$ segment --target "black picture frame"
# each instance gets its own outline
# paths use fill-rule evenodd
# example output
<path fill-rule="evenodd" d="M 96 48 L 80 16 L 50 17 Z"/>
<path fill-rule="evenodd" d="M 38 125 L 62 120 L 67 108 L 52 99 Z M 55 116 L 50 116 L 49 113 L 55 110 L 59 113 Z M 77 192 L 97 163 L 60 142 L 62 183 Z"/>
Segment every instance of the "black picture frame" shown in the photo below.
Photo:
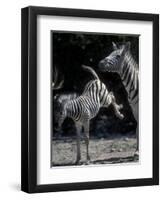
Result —
<path fill-rule="evenodd" d="M 65 191 L 72 190 L 95 189 L 105 188 L 126 187 L 136 186 L 159 185 L 159 14 L 130 13 L 126 12 L 119 12 L 105 11 L 93 10 L 71 9 L 60 8 L 40 7 L 31 6 L 22 9 L 21 16 L 22 21 L 21 22 L 21 65 L 22 69 L 21 74 L 22 79 L 21 82 L 21 96 L 22 100 L 21 107 L 21 190 L 30 193 L 44 192 Z M 153 178 L 145 178 L 125 180 L 101 181 L 89 182 L 56 184 L 38 185 L 37 182 L 37 115 L 37 46 L 37 15 L 47 15 L 79 17 L 95 18 L 132 20 L 145 21 L 151 21 L 153 24 Z"/>

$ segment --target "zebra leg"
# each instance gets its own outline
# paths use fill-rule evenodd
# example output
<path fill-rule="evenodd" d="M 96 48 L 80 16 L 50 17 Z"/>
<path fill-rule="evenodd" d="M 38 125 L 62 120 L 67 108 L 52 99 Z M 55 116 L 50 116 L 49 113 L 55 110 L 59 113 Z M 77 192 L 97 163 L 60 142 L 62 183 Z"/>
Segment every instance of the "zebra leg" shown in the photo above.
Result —
<path fill-rule="evenodd" d="M 111 103 L 113 106 L 115 113 L 115 114 L 118 118 L 123 119 L 124 117 L 124 116 L 120 111 L 121 108 L 122 110 L 123 106 L 122 104 L 118 105 L 116 102 L 115 97 L 112 92 L 110 92 L 111 98 Z"/>
<path fill-rule="evenodd" d="M 86 150 L 86 164 L 89 164 L 90 160 L 89 151 L 89 119 L 87 122 L 83 123 L 84 125 L 84 132 L 85 136 Z"/>
<path fill-rule="evenodd" d="M 138 116 L 139 105 L 137 104 L 130 104 L 132 109 L 133 115 L 135 119 L 137 124 L 136 125 L 136 141 L 137 139 L 136 144 L 136 148 L 134 153 L 134 157 L 137 157 L 138 159 L 139 153 L 139 114 Z"/>
<path fill-rule="evenodd" d="M 77 153 L 76 162 L 74 163 L 79 164 L 80 163 L 81 157 L 80 144 L 80 138 L 81 126 L 82 125 L 78 124 L 76 126 L 77 133 L 76 137 L 78 138 L 76 138 L 77 144 Z"/>
<path fill-rule="evenodd" d="M 136 146 L 136 150 L 134 154 L 135 157 L 138 157 L 139 155 L 139 132 L 138 127 L 139 127 L 137 123 L 136 134 L 137 143 Z"/>

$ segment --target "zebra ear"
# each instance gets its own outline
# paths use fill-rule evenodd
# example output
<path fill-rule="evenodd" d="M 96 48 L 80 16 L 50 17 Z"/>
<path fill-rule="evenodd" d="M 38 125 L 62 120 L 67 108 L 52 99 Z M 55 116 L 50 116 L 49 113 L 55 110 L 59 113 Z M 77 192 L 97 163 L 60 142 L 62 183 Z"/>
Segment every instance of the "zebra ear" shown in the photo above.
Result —
<path fill-rule="evenodd" d="M 118 49 L 116 44 L 113 42 L 112 41 L 113 49 L 116 50 Z"/>

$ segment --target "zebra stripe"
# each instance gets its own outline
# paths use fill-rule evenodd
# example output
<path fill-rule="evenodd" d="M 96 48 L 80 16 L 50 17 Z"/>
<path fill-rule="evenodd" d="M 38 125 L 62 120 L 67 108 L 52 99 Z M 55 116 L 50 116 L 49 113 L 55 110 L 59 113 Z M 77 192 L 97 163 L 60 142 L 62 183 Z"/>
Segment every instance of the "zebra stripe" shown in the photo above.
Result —
<path fill-rule="evenodd" d="M 99 65 L 99 69 L 102 69 L 102 71 L 116 72 L 120 74 L 121 78 L 122 81 L 128 93 L 128 99 L 130 104 L 135 104 L 138 100 L 138 82 L 139 80 L 138 65 L 133 58 L 129 50 L 127 49 L 126 51 L 125 46 L 126 45 L 123 45 L 119 48 L 118 48 L 112 52 L 109 56 L 100 61 Z"/>
<path fill-rule="evenodd" d="M 113 52 L 108 56 L 99 62 L 99 70 L 105 72 L 115 72 L 119 74 L 123 83 L 128 94 L 128 100 L 131 106 L 133 113 L 134 116 L 137 122 L 137 128 L 138 126 L 138 114 L 139 86 L 139 70 L 138 65 L 133 58 L 130 52 L 130 43 L 126 43 L 125 45 L 122 45 L 119 47 L 118 48 L 116 44 L 113 44 L 113 48 L 114 48 Z M 137 131 L 137 139 L 138 137 L 138 129 Z M 137 149 L 138 151 L 138 146 Z"/>
<path fill-rule="evenodd" d="M 80 141 L 79 133 L 81 129 L 81 126 L 83 126 L 84 130 L 86 146 L 87 157 L 87 161 L 90 159 L 88 150 L 89 140 L 89 123 L 91 119 L 95 117 L 98 113 L 100 108 L 103 107 L 107 107 L 111 104 L 113 105 L 116 116 L 117 115 L 121 120 L 123 117 L 119 110 L 123 107 L 116 104 L 114 95 L 113 95 L 111 91 L 110 93 L 107 91 L 106 86 L 102 83 L 98 77 L 98 76 L 92 68 L 85 66 L 84 68 L 91 72 L 94 77 L 94 80 L 91 80 L 85 87 L 84 91 L 81 95 L 76 98 L 71 98 L 72 96 L 71 94 L 68 100 L 63 102 L 59 102 L 58 108 L 59 106 L 59 111 L 54 113 L 58 121 L 59 125 L 60 128 L 65 118 L 68 117 L 72 118 L 76 123 L 77 133 L 77 163 L 79 162 L 81 158 L 80 151 Z"/>
<path fill-rule="evenodd" d="M 107 102 L 108 99 L 110 98 L 109 93 L 103 83 L 102 84 L 99 80 L 95 80 L 90 82 L 89 82 L 86 87 L 86 89 L 83 93 L 82 95 L 75 99 L 71 100 L 67 102 L 66 108 L 69 112 L 67 113 L 69 118 L 70 117 L 72 118 L 76 121 L 84 121 L 83 117 L 85 114 L 86 111 L 89 116 L 89 120 L 96 116 L 99 111 L 100 107 L 108 107 L 111 102 L 111 100 Z M 102 93 L 103 95 L 100 94 Z"/>

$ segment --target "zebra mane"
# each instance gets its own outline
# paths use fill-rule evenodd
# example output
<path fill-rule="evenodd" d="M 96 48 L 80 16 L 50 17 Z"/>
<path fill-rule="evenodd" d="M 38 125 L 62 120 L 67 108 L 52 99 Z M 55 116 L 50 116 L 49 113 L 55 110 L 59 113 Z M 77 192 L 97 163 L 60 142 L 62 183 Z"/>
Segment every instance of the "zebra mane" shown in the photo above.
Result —
<path fill-rule="evenodd" d="M 132 55 L 130 51 L 127 51 L 124 55 L 124 59 L 122 65 L 128 65 L 134 67 L 134 68 L 137 72 L 139 70 L 137 62 L 135 60 Z"/>

